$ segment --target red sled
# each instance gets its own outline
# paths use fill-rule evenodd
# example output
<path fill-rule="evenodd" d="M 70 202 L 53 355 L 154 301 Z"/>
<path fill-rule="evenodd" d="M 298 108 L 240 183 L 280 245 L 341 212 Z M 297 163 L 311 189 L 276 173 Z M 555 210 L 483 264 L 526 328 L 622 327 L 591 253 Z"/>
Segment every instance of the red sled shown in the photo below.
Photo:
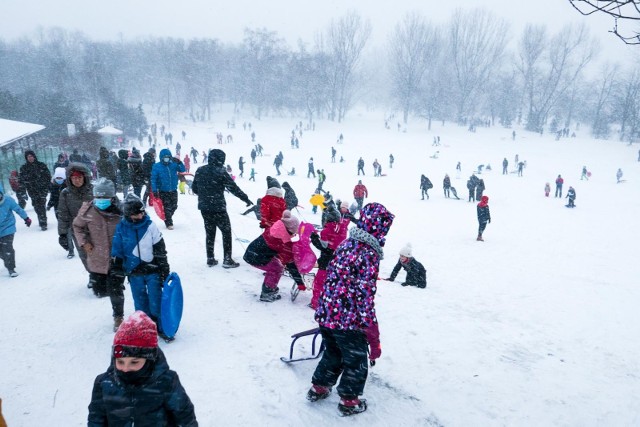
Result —
<path fill-rule="evenodd" d="M 150 193 L 149 198 L 149 204 L 153 206 L 157 216 L 162 220 L 164 221 L 166 217 L 165 218 L 165 213 L 163 203 L 161 199 L 154 196 L 153 193 Z"/>

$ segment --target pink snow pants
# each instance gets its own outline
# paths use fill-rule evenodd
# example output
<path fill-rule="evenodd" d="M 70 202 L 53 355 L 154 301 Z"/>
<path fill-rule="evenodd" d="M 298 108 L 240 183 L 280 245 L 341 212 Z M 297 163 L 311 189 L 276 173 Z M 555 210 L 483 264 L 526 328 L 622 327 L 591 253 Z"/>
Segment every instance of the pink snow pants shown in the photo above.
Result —
<path fill-rule="evenodd" d="M 254 266 L 257 268 L 266 272 L 264 280 L 264 285 L 268 288 L 274 290 L 277 286 L 282 275 L 284 271 L 284 267 L 280 260 L 275 256 L 270 262 L 263 266 Z"/>
<path fill-rule="evenodd" d="M 327 270 L 318 269 L 313 282 L 313 293 L 311 301 L 311 305 L 314 310 L 318 307 L 318 301 L 322 293 L 323 285 L 327 275 Z"/>

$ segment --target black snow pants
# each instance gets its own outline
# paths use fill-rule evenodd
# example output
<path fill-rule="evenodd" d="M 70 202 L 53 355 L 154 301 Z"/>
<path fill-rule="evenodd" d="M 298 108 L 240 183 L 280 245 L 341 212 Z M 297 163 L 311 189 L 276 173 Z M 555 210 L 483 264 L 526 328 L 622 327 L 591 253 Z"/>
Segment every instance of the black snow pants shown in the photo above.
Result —
<path fill-rule="evenodd" d="M 178 206 L 178 191 L 164 192 L 160 191 L 159 194 L 163 204 L 165 215 L 165 226 L 172 226 L 173 222 L 172 218 Z"/>
<path fill-rule="evenodd" d="M 354 398 L 362 395 L 368 374 L 368 358 L 367 353 L 368 345 L 365 334 L 361 331 L 347 330 L 336 330 L 320 327 L 325 349 L 322 357 L 312 377 L 312 384 L 327 387 L 332 387 L 340 380 L 337 389 L 338 394 L 344 398 Z"/>
<path fill-rule="evenodd" d="M 91 272 L 90 275 L 90 280 L 92 283 L 92 290 L 97 297 L 109 296 L 112 307 L 113 317 L 123 317 L 124 313 L 124 278 L 119 278 L 111 275 Z"/>
<path fill-rule="evenodd" d="M 15 270 L 15 251 L 13 247 L 14 234 L 10 234 L 0 238 L 0 258 L 3 260 L 5 268 L 8 270 Z"/>
<path fill-rule="evenodd" d="M 231 258 L 232 252 L 231 226 L 229 217 L 227 212 L 200 211 L 204 221 L 206 236 L 206 252 L 207 258 L 214 258 L 214 245 L 216 234 L 216 228 L 219 228 L 222 234 L 223 246 L 223 255 L 225 259 Z"/>

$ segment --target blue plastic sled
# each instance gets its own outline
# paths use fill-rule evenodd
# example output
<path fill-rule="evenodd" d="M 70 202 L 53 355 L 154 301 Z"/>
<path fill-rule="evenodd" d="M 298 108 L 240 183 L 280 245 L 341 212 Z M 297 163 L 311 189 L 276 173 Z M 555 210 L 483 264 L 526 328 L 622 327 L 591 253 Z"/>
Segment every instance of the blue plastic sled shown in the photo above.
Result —
<path fill-rule="evenodd" d="M 170 338 L 173 338 L 178 330 L 182 315 L 183 309 L 183 295 L 180 278 L 177 273 L 173 272 L 167 277 L 163 285 L 161 308 L 161 319 L 163 332 Z"/>

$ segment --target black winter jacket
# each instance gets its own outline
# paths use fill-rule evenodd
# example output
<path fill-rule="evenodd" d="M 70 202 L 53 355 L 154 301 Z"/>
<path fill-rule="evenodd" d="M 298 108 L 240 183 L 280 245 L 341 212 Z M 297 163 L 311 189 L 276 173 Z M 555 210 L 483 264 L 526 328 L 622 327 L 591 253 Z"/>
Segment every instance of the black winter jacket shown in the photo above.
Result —
<path fill-rule="evenodd" d="M 285 190 L 284 198 L 288 210 L 292 210 L 297 207 L 299 202 L 297 197 L 294 191 L 290 185 L 289 186 L 288 182 L 284 182 L 281 187 Z"/>
<path fill-rule="evenodd" d="M 149 181 L 151 176 L 151 172 L 154 164 L 155 164 L 155 153 L 149 152 L 149 151 L 143 155 L 142 165 L 143 175 L 145 180 Z"/>
<path fill-rule="evenodd" d="M 246 203 L 251 203 L 250 199 L 236 184 L 226 170 L 224 164 L 226 157 L 225 153 L 221 150 L 217 149 L 212 149 L 209 154 L 208 164 L 199 168 L 196 172 L 192 185 L 192 189 L 193 193 L 198 195 L 198 209 L 202 211 L 215 212 L 226 212 L 226 201 L 224 195 L 225 189 Z"/>
<path fill-rule="evenodd" d="M 131 426 L 142 427 L 178 426 L 191 427 L 198 426 L 193 405 L 181 384 L 177 373 L 171 370 L 162 351 L 158 348 L 158 357 L 151 377 L 143 384 L 139 386 L 127 385 L 118 378 L 115 371 L 115 359 L 113 359 L 107 371 L 96 378 L 89 407 L 88 427 L 127 427 Z"/>
<path fill-rule="evenodd" d="M 427 283 L 426 276 L 426 270 L 423 265 L 414 258 L 410 258 L 409 262 L 404 264 L 399 260 L 392 272 L 389 280 L 394 281 L 401 268 L 404 268 L 407 272 L 406 281 L 405 279 L 404 285 L 415 286 L 421 288 L 426 288 Z"/>
<path fill-rule="evenodd" d="M 26 161 L 27 155 L 33 155 L 36 160 L 32 163 L 27 162 L 20 167 L 19 177 L 20 183 L 26 190 L 30 197 L 46 197 L 49 191 L 49 187 L 51 180 L 51 174 L 47 166 L 42 162 L 38 161 L 34 151 L 28 150 L 24 153 Z"/>

